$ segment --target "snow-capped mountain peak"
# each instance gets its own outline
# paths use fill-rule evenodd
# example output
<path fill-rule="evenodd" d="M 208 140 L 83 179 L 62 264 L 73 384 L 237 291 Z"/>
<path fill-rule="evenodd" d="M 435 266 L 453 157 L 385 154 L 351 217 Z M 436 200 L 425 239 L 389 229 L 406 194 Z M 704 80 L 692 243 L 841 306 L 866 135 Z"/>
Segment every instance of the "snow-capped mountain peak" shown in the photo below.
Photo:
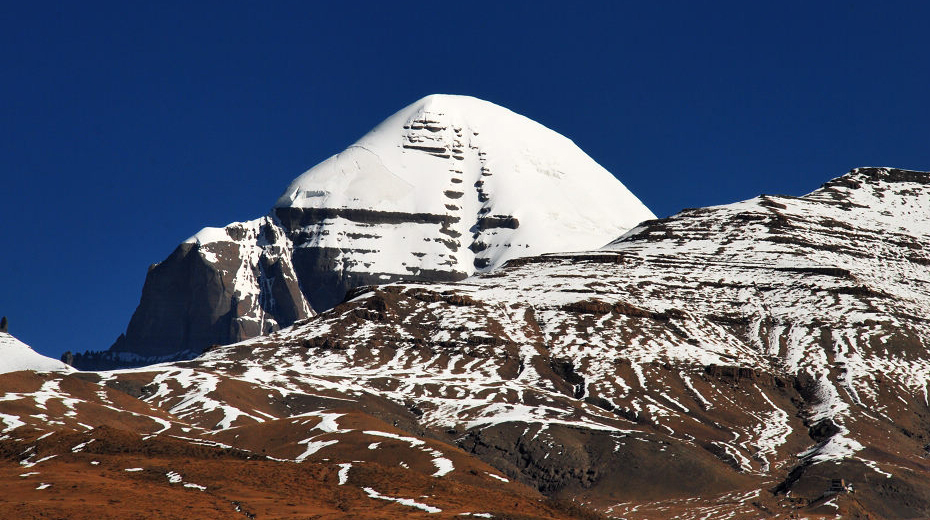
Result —
<path fill-rule="evenodd" d="M 271 332 L 339 303 L 355 287 L 402 281 L 453 281 L 493 269 L 516 257 L 599 248 L 653 214 L 619 181 L 565 137 L 525 117 L 489 102 L 466 96 L 430 95 L 395 113 L 349 147 L 294 179 L 265 217 L 220 228 L 205 228 L 184 242 L 170 257 L 149 271 L 141 301 L 125 335 L 110 350 L 137 361 L 139 355 L 161 360 L 195 354 L 211 344 L 224 344 Z"/>
<path fill-rule="evenodd" d="M 377 255 L 369 259 L 386 272 L 404 272 L 409 265 L 426 269 L 450 269 L 463 273 L 490 270 L 511 258 L 549 252 L 596 248 L 638 223 L 655 216 L 618 181 L 567 138 L 523 116 L 489 102 L 466 96 L 430 95 L 397 112 L 344 151 L 319 164 L 294 180 L 275 205 L 279 215 L 289 215 L 294 210 L 339 210 L 340 223 L 329 222 L 330 234 L 316 233 L 316 245 L 341 248 L 347 242 L 357 243 L 370 218 L 350 218 L 349 211 L 402 213 L 433 216 L 434 222 L 418 222 L 419 226 L 400 226 L 380 238 Z M 424 248 L 424 243 L 435 238 L 437 224 L 447 238 Z"/>

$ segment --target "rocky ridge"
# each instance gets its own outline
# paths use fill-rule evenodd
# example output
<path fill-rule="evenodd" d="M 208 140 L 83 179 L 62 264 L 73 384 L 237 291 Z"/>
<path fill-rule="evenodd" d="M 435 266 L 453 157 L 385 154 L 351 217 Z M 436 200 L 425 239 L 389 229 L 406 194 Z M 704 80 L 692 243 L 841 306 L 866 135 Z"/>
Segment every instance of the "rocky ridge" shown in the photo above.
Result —
<path fill-rule="evenodd" d="M 305 463 L 349 464 L 348 483 L 360 468 L 398 467 L 440 481 L 487 474 L 549 497 L 569 498 L 600 514 L 625 518 L 775 517 L 780 516 L 913 518 L 930 516 L 930 433 L 928 330 L 930 310 L 930 173 L 882 168 L 860 168 L 803 197 L 765 196 L 734 204 L 685 211 L 670 218 L 645 222 L 598 251 L 514 258 L 497 270 L 454 283 L 401 283 L 362 289 L 332 310 L 296 322 L 291 328 L 230 346 L 218 347 L 191 361 L 113 372 L 46 375 L 29 384 L 0 379 L 8 393 L 0 401 L 7 439 L 19 449 L 31 445 L 26 432 L 73 431 L 94 435 L 85 417 L 98 397 L 81 387 L 99 388 L 113 404 L 101 408 L 141 435 L 182 437 Z M 462 510 L 427 494 L 416 502 L 455 516 Z M 56 415 L 57 421 L 35 420 L 38 404 L 75 412 Z M 397 514 L 423 513 L 408 505 Z M 389 492 L 358 482 L 383 497 Z"/>

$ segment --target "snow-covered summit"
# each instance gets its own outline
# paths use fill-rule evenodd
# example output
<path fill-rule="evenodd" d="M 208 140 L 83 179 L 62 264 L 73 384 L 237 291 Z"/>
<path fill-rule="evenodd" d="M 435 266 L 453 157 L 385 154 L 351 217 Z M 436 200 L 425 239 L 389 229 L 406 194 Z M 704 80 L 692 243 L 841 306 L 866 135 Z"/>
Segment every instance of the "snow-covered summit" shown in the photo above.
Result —
<path fill-rule="evenodd" d="M 0 374 L 24 370 L 47 371 L 73 371 L 74 369 L 62 362 L 35 352 L 31 347 L 8 333 L 0 332 Z"/>
<path fill-rule="evenodd" d="M 655 216 L 626 187 L 567 138 L 527 118 L 492 103 L 468 96 L 430 95 L 398 111 L 351 146 L 296 178 L 276 203 L 275 208 L 340 209 L 437 215 L 449 218 L 446 233 L 463 247 L 447 251 L 437 242 L 433 259 L 408 257 L 411 252 L 421 252 L 422 242 L 436 233 L 431 226 L 409 234 L 405 228 L 377 249 L 382 253 L 395 248 L 400 258 L 394 270 L 403 270 L 405 266 L 429 263 L 428 268 L 451 264 L 461 271 L 490 270 L 510 258 L 550 252 L 590 249 L 602 246 L 628 229 Z M 355 226 L 347 222 L 332 223 L 331 232 L 317 242 L 339 248 Z"/>

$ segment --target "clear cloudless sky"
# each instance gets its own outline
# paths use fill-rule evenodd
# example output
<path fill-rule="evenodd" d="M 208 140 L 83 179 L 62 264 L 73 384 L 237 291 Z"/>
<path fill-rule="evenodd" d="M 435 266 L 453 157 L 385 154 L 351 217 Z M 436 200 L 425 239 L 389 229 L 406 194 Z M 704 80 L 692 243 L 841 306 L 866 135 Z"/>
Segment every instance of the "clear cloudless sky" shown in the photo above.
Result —
<path fill-rule="evenodd" d="M 930 170 L 930 37 L 926 34 L 930 11 L 925 2 L 563 2 L 382 2 L 281 2 L 2 2 L 0 17 L 0 314 L 9 316 L 11 332 L 46 355 L 105 348 L 124 330 L 139 299 L 146 269 L 199 229 L 262 216 L 295 176 L 347 146 L 393 112 L 429 93 L 469 94 L 503 105 L 567 136 L 620 179 L 657 214 L 665 217 L 683 208 L 728 203 L 766 193 L 801 195 L 856 166 L 879 165 Z"/>

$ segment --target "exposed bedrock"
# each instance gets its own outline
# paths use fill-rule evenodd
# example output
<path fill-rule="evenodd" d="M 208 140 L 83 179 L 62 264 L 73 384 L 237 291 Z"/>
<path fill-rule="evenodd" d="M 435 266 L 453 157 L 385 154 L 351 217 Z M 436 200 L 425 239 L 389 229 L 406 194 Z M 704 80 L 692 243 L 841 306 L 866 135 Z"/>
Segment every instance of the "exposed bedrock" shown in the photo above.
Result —
<path fill-rule="evenodd" d="M 294 268 L 306 298 L 313 309 L 326 310 L 340 303 L 351 290 L 362 286 L 384 284 L 403 280 L 410 281 L 456 281 L 464 278 L 468 275 L 463 272 L 419 269 L 403 275 L 390 273 L 367 272 L 363 270 L 353 270 L 354 265 L 346 265 L 342 260 L 344 250 L 329 248 L 303 247 L 295 250 L 293 256 Z"/>
<path fill-rule="evenodd" d="M 576 496 L 582 492 L 594 494 L 601 500 L 655 500 L 679 496 L 713 495 L 745 485 L 749 480 L 707 452 L 682 443 L 676 439 L 639 433 L 623 433 L 593 430 L 572 426 L 531 424 L 516 422 L 491 426 L 470 433 L 458 443 L 461 448 L 504 471 L 510 476 L 550 496 Z"/>
<path fill-rule="evenodd" d="M 152 356 L 170 355 L 180 350 L 200 350 L 204 345 L 226 342 L 237 334 L 233 319 L 234 302 L 232 294 L 225 286 L 218 267 L 209 263 L 196 251 L 197 245 L 186 243 L 181 245 L 163 262 L 151 267 L 147 275 L 140 304 L 129 323 L 126 335 L 120 337 L 113 346 L 113 351 L 145 353 Z"/>

